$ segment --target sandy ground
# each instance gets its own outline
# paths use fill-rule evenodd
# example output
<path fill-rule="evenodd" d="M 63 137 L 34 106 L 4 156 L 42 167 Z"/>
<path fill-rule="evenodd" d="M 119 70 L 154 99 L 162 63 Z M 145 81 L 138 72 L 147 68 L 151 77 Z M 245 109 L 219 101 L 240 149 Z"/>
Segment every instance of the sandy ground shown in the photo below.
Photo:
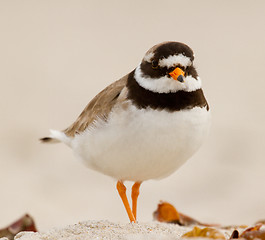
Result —
<path fill-rule="evenodd" d="M 33 215 L 39 230 L 45 231 L 54 227 L 61 227 L 90 219 L 97 220 L 105 219 L 116 222 L 127 222 L 127 217 L 115 188 L 115 181 L 107 177 L 86 168 L 75 159 L 70 149 L 62 144 L 49 146 L 40 144 L 38 138 L 48 135 L 48 129 L 62 129 L 72 123 L 88 102 L 99 91 L 137 66 L 146 51 L 155 44 L 168 39 L 187 43 L 194 49 L 196 56 L 195 63 L 203 83 L 204 91 L 212 110 L 212 126 L 210 136 L 198 153 L 194 156 L 176 173 L 161 181 L 148 181 L 142 184 L 139 202 L 139 221 L 144 222 L 152 222 L 152 214 L 161 199 L 173 204 L 178 210 L 203 222 L 213 222 L 227 224 L 249 224 L 265 217 L 265 190 L 261 187 L 265 180 L 265 147 L 264 80 L 265 47 L 264 16 L 265 4 L 264 0 L 250 1 L 213 1 L 209 0 L 191 1 L 168 0 L 162 1 L 112 1 L 68 0 L 36 1 L 30 0 L 18 1 L 0 0 L 0 67 L 0 190 L 0 227 L 4 227 L 25 213 Z M 126 183 L 129 189 L 132 183 Z"/>
<path fill-rule="evenodd" d="M 82 240 L 106 239 L 125 240 L 167 240 L 180 239 L 183 234 L 191 230 L 193 227 L 180 227 L 179 225 L 162 223 L 157 222 L 141 223 L 130 224 L 130 223 L 125 224 L 123 223 L 114 223 L 107 221 L 86 221 L 60 229 L 54 229 L 50 231 L 43 233 L 39 233 L 23 232 L 18 234 L 15 238 L 15 240 Z M 222 232 L 227 239 L 228 239 L 232 232 L 228 230 L 224 230 L 220 232 Z"/>

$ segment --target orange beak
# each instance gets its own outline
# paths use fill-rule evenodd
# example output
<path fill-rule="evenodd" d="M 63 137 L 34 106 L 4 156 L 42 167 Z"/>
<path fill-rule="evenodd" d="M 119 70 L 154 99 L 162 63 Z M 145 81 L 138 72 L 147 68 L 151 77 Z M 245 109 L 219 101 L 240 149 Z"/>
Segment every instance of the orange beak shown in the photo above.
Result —
<path fill-rule="evenodd" d="M 183 70 L 178 67 L 176 67 L 173 71 L 168 74 L 175 80 L 180 81 L 178 82 L 182 82 L 184 81 L 184 77 L 185 73 Z"/>

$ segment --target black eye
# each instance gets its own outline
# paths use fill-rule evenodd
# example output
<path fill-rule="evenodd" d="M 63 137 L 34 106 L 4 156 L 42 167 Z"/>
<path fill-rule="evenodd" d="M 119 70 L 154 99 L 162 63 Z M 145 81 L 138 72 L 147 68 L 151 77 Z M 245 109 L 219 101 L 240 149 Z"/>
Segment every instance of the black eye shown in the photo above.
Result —
<path fill-rule="evenodd" d="M 158 61 L 154 60 L 151 62 L 152 66 L 153 69 L 157 69 L 158 67 Z"/>

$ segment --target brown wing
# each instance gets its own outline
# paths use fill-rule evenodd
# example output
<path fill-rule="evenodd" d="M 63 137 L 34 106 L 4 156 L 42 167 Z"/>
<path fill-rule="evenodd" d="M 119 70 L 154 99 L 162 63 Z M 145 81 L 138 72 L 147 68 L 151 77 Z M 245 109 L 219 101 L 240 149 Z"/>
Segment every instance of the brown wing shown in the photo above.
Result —
<path fill-rule="evenodd" d="M 65 128 L 64 132 L 67 136 L 74 137 L 74 135 L 84 131 L 96 118 L 107 119 L 108 115 L 110 112 L 112 108 L 117 102 L 119 98 L 119 96 L 121 92 L 124 88 L 126 86 L 128 75 L 127 75 L 115 82 L 110 85 L 103 90 L 92 99 L 74 123 L 66 129 Z"/>

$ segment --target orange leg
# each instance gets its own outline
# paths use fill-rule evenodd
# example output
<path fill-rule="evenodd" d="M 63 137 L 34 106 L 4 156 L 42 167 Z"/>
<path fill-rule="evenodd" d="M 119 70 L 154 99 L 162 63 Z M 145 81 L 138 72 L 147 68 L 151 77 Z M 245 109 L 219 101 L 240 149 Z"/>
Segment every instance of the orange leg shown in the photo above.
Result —
<path fill-rule="evenodd" d="M 142 182 L 135 182 L 133 186 L 132 187 L 132 195 L 131 193 L 132 201 L 132 211 L 135 218 L 136 220 L 137 208 L 137 202 L 139 194 L 139 190 L 141 183 Z"/>
<path fill-rule="evenodd" d="M 130 220 L 130 222 L 136 222 L 135 219 L 135 218 L 129 205 L 129 204 L 126 194 L 126 188 L 123 183 L 122 181 L 118 181 L 116 187 L 117 185 L 117 189 L 122 200 L 126 210 L 129 218 Z"/>

